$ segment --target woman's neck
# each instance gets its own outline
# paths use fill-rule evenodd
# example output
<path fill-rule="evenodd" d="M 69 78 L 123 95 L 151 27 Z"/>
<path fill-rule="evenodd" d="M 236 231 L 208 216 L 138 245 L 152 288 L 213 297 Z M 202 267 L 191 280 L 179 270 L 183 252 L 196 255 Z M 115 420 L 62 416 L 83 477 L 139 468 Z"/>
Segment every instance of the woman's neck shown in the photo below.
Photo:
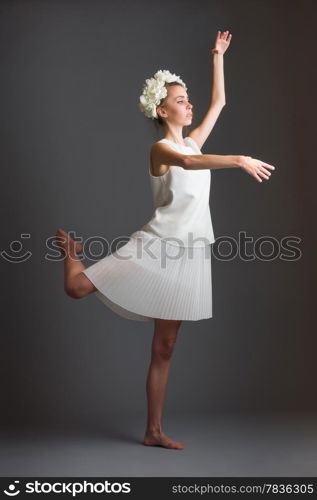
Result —
<path fill-rule="evenodd" d="M 184 145 L 184 141 L 182 131 L 182 127 L 181 129 L 177 129 L 173 130 L 169 129 L 170 130 L 165 130 L 165 137 L 166 139 L 181 145 Z"/>

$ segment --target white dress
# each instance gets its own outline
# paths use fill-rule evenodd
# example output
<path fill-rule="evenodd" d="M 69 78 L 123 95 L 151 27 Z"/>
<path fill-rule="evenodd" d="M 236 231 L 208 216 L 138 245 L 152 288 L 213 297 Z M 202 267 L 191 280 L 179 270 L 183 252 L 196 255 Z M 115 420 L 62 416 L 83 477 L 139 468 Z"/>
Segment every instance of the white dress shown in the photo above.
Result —
<path fill-rule="evenodd" d="M 96 287 L 95 296 L 116 313 L 130 320 L 149 321 L 157 318 L 179 320 L 200 320 L 212 317 L 211 244 L 215 241 L 209 205 L 211 169 L 187 170 L 178 166 L 170 166 L 167 172 L 160 176 L 153 176 L 148 169 L 155 209 L 152 218 L 138 230 L 132 233 L 128 242 L 115 251 L 82 271 Z M 164 142 L 173 149 L 184 154 L 202 154 L 193 138 L 187 137 L 183 140 L 186 146 L 164 139 L 157 142 Z"/>

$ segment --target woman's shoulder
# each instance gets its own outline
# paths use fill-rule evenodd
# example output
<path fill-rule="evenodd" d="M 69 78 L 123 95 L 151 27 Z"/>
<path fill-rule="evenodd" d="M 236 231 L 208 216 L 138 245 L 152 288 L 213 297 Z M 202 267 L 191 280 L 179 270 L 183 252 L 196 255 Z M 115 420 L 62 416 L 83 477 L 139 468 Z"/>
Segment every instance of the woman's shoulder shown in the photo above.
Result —
<path fill-rule="evenodd" d="M 163 138 L 153 144 L 153 146 L 157 144 L 164 143 L 176 150 L 178 151 L 182 150 L 182 148 L 188 149 L 192 149 L 196 152 L 201 153 L 199 146 L 193 138 L 187 135 L 184 139 L 184 145 L 178 144 L 168 139 Z"/>
<path fill-rule="evenodd" d="M 201 153 L 201 151 L 198 145 L 194 139 L 190 136 L 188 136 L 184 138 L 184 142 L 190 146 L 195 151 L 199 153 Z"/>
<path fill-rule="evenodd" d="M 151 154 L 156 152 L 154 151 L 158 149 L 156 148 L 160 148 L 161 145 L 163 145 L 167 146 L 177 153 L 181 153 L 183 151 L 181 146 L 167 139 L 163 138 L 153 143 L 150 149 L 151 153 Z"/>
<path fill-rule="evenodd" d="M 152 146 L 153 147 L 158 144 L 165 144 L 177 151 L 180 152 L 184 149 L 182 148 L 189 149 L 189 148 L 193 149 L 193 145 L 191 141 L 189 140 L 188 142 L 187 137 L 184 140 L 184 145 L 176 143 L 170 140 L 165 138 L 161 139 L 160 140 L 155 142 Z"/>
<path fill-rule="evenodd" d="M 176 144 L 169 140 L 164 138 L 161 139 L 155 142 L 154 143 L 153 145 L 164 143 L 169 145 L 172 146 L 176 145 Z"/>

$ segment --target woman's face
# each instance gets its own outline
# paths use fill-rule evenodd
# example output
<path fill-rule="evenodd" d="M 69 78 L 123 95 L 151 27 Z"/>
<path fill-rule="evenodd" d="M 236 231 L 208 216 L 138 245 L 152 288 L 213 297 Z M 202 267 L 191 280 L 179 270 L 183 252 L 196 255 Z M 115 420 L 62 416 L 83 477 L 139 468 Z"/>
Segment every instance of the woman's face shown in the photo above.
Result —
<path fill-rule="evenodd" d="M 189 101 L 189 97 L 187 92 L 182 85 L 173 85 L 167 87 L 167 95 L 164 102 L 163 106 L 157 108 L 161 117 L 165 120 L 170 123 L 179 125 L 183 126 L 191 124 L 192 119 L 193 111 L 193 106 Z"/>

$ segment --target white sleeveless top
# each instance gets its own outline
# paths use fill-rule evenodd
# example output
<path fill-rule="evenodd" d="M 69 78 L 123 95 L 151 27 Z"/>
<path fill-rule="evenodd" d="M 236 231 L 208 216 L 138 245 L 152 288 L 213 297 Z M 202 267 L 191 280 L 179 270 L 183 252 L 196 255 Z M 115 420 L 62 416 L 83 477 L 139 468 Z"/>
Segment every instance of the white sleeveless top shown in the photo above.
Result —
<path fill-rule="evenodd" d="M 202 247 L 215 241 L 210 211 L 209 202 L 211 173 L 209 169 L 188 170 L 178 166 L 169 166 L 168 171 L 161 176 L 153 176 L 149 166 L 149 173 L 155 209 L 153 216 L 139 231 L 145 231 L 149 234 L 166 240 L 170 244 L 187 247 Z M 168 144 L 171 148 L 183 154 L 202 154 L 196 142 L 189 136 L 184 139 L 185 146 L 166 139 L 158 141 Z"/>

